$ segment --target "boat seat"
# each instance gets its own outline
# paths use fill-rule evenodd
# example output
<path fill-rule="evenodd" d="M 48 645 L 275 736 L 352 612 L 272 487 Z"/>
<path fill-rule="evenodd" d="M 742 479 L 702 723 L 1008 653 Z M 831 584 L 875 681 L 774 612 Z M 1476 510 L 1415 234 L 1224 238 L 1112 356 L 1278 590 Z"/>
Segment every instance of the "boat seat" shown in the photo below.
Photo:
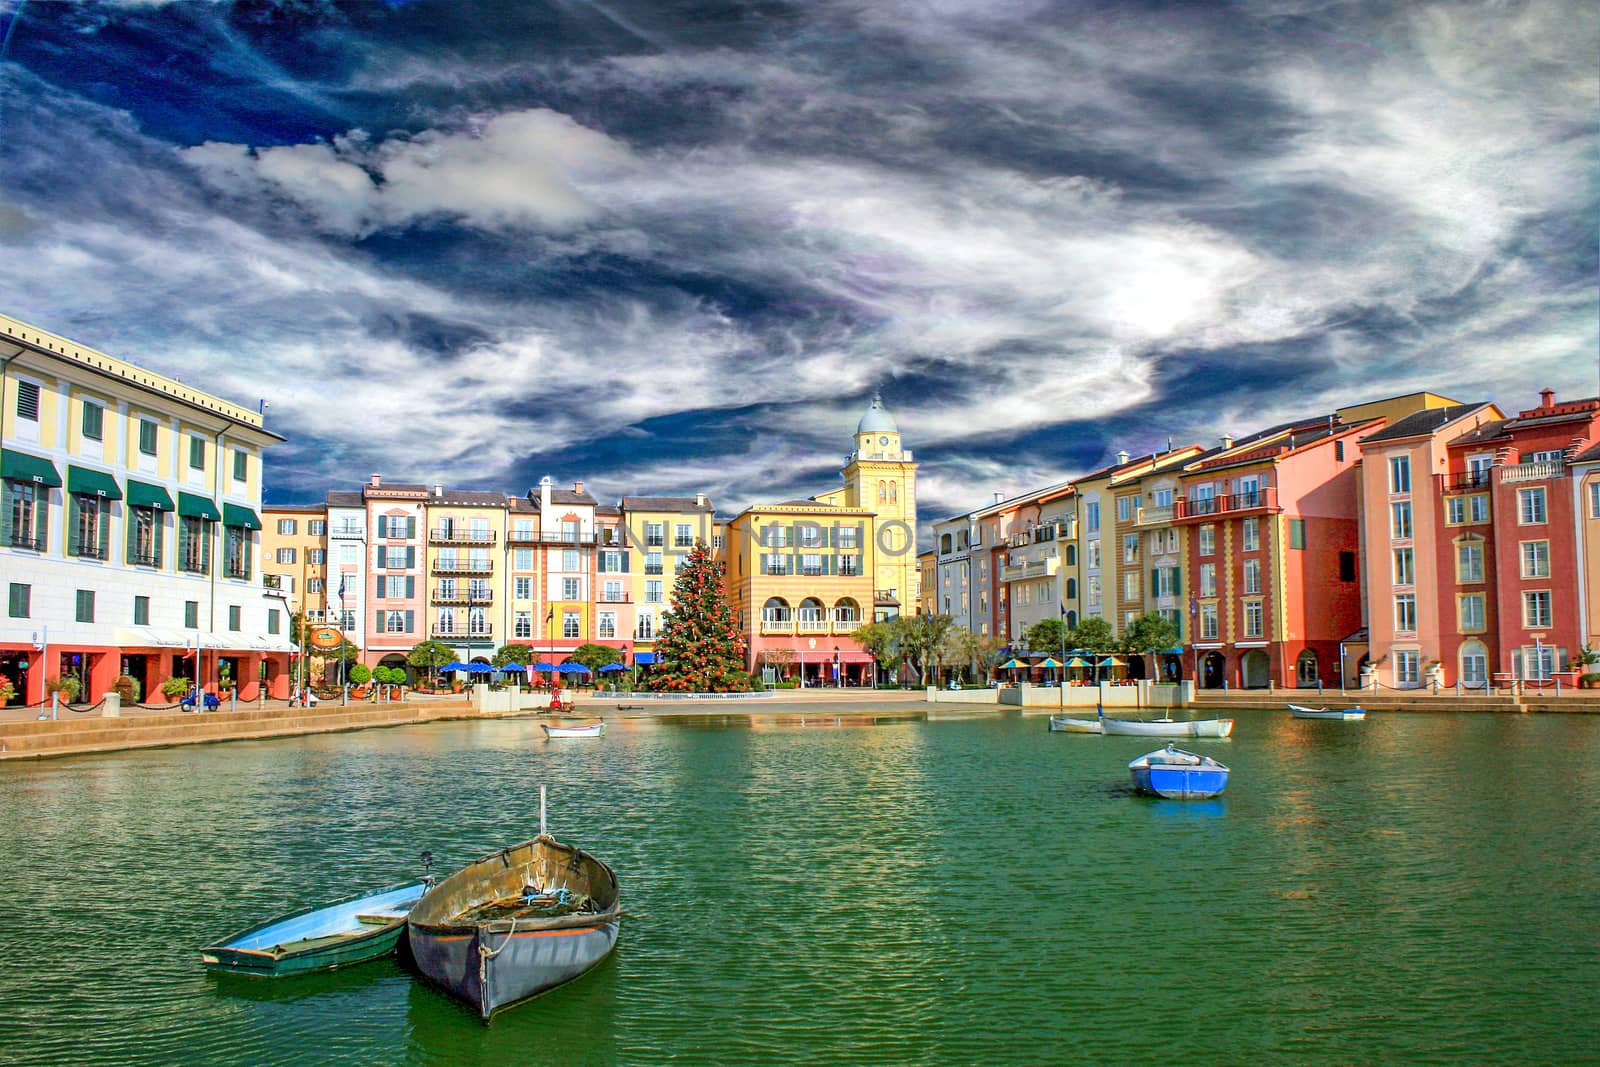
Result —
<path fill-rule="evenodd" d="M 367 924 L 386 925 L 406 918 L 408 914 L 408 910 L 377 911 L 358 914 L 356 917 L 358 922 Z"/>

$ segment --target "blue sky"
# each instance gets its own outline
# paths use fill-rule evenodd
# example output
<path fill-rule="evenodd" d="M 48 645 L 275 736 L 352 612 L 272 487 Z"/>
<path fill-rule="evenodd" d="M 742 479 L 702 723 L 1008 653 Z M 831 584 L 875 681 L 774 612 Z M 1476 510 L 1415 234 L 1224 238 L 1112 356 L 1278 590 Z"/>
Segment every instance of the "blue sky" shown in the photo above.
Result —
<path fill-rule="evenodd" d="M 858 413 L 879 388 L 918 458 L 924 520 L 1095 467 L 1120 448 L 1136 453 L 1424 387 L 1519 409 L 1547 384 L 1564 396 L 1594 395 L 1597 357 L 1597 13 L 1594 3 L 1056 4 L 1023 0 L 809 0 L 805 2 L 216 2 L 0 3 L 0 310 L 248 404 L 267 398 L 269 425 L 290 439 L 268 462 L 268 502 L 304 502 L 368 476 L 522 492 L 543 476 L 583 480 L 602 497 L 708 491 L 722 511 L 832 489 Z"/>

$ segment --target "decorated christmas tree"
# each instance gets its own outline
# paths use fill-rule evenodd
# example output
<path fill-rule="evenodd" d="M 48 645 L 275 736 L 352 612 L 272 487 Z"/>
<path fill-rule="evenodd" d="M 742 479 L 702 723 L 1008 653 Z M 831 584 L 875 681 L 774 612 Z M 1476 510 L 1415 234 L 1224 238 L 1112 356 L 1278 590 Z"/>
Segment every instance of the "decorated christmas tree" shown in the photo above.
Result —
<path fill-rule="evenodd" d="M 750 684 L 745 662 L 746 646 L 732 608 L 724 593 L 724 565 L 714 560 L 704 542 L 697 543 L 679 569 L 672 594 L 671 611 L 663 619 L 655 644 L 656 665 L 646 679 L 649 689 L 677 692 L 725 692 L 749 690 Z"/>

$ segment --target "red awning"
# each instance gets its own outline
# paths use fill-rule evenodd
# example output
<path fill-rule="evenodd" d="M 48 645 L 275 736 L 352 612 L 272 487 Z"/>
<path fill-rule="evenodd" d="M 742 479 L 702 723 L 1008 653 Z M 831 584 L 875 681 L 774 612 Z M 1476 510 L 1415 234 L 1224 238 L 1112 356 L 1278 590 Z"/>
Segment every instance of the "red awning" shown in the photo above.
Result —
<path fill-rule="evenodd" d="M 814 660 L 809 652 L 806 657 L 808 661 L 831 661 L 836 657 L 840 663 L 863 664 L 869 664 L 873 662 L 873 656 L 869 653 L 864 651 L 840 649 L 836 652 L 829 650 L 825 652 L 821 650 L 816 651 Z"/>

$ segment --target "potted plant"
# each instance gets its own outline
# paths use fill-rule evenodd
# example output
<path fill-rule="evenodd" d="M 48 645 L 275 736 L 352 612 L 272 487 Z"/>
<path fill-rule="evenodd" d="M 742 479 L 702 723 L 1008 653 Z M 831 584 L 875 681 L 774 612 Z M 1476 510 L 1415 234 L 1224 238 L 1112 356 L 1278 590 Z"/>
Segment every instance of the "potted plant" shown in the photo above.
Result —
<path fill-rule="evenodd" d="M 4 707 L 7 703 L 16 698 L 16 691 L 11 679 L 0 675 L 0 707 Z"/>
<path fill-rule="evenodd" d="M 45 687 L 47 693 L 59 693 L 62 703 L 71 703 L 75 701 L 82 689 L 82 683 L 76 676 L 69 675 L 48 679 Z"/>
<path fill-rule="evenodd" d="M 179 700 L 189 693 L 194 684 L 193 680 L 173 675 L 162 682 L 159 688 L 162 694 L 170 700 Z"/>
<path fill-rule="evenodd" d="M 1596 664 L 1600 664 L 1600 652 L 1586 645 L 1581 647 L 1576 661 L 1582 668 L 1591 668 L 1584 671 L 1579 677 L 1578 681 L 1580 686 L 1584 688 L 1600 688 L 1600 673 L 1592 669 Z"/>
<path fill-rule="evenodd" d="M 138 680 L 129 675 L 122 675 L 117 678 L 112 688 L 120 697 L 124 704 L 135 704 L 141 699 L 141 687 Z"/>

